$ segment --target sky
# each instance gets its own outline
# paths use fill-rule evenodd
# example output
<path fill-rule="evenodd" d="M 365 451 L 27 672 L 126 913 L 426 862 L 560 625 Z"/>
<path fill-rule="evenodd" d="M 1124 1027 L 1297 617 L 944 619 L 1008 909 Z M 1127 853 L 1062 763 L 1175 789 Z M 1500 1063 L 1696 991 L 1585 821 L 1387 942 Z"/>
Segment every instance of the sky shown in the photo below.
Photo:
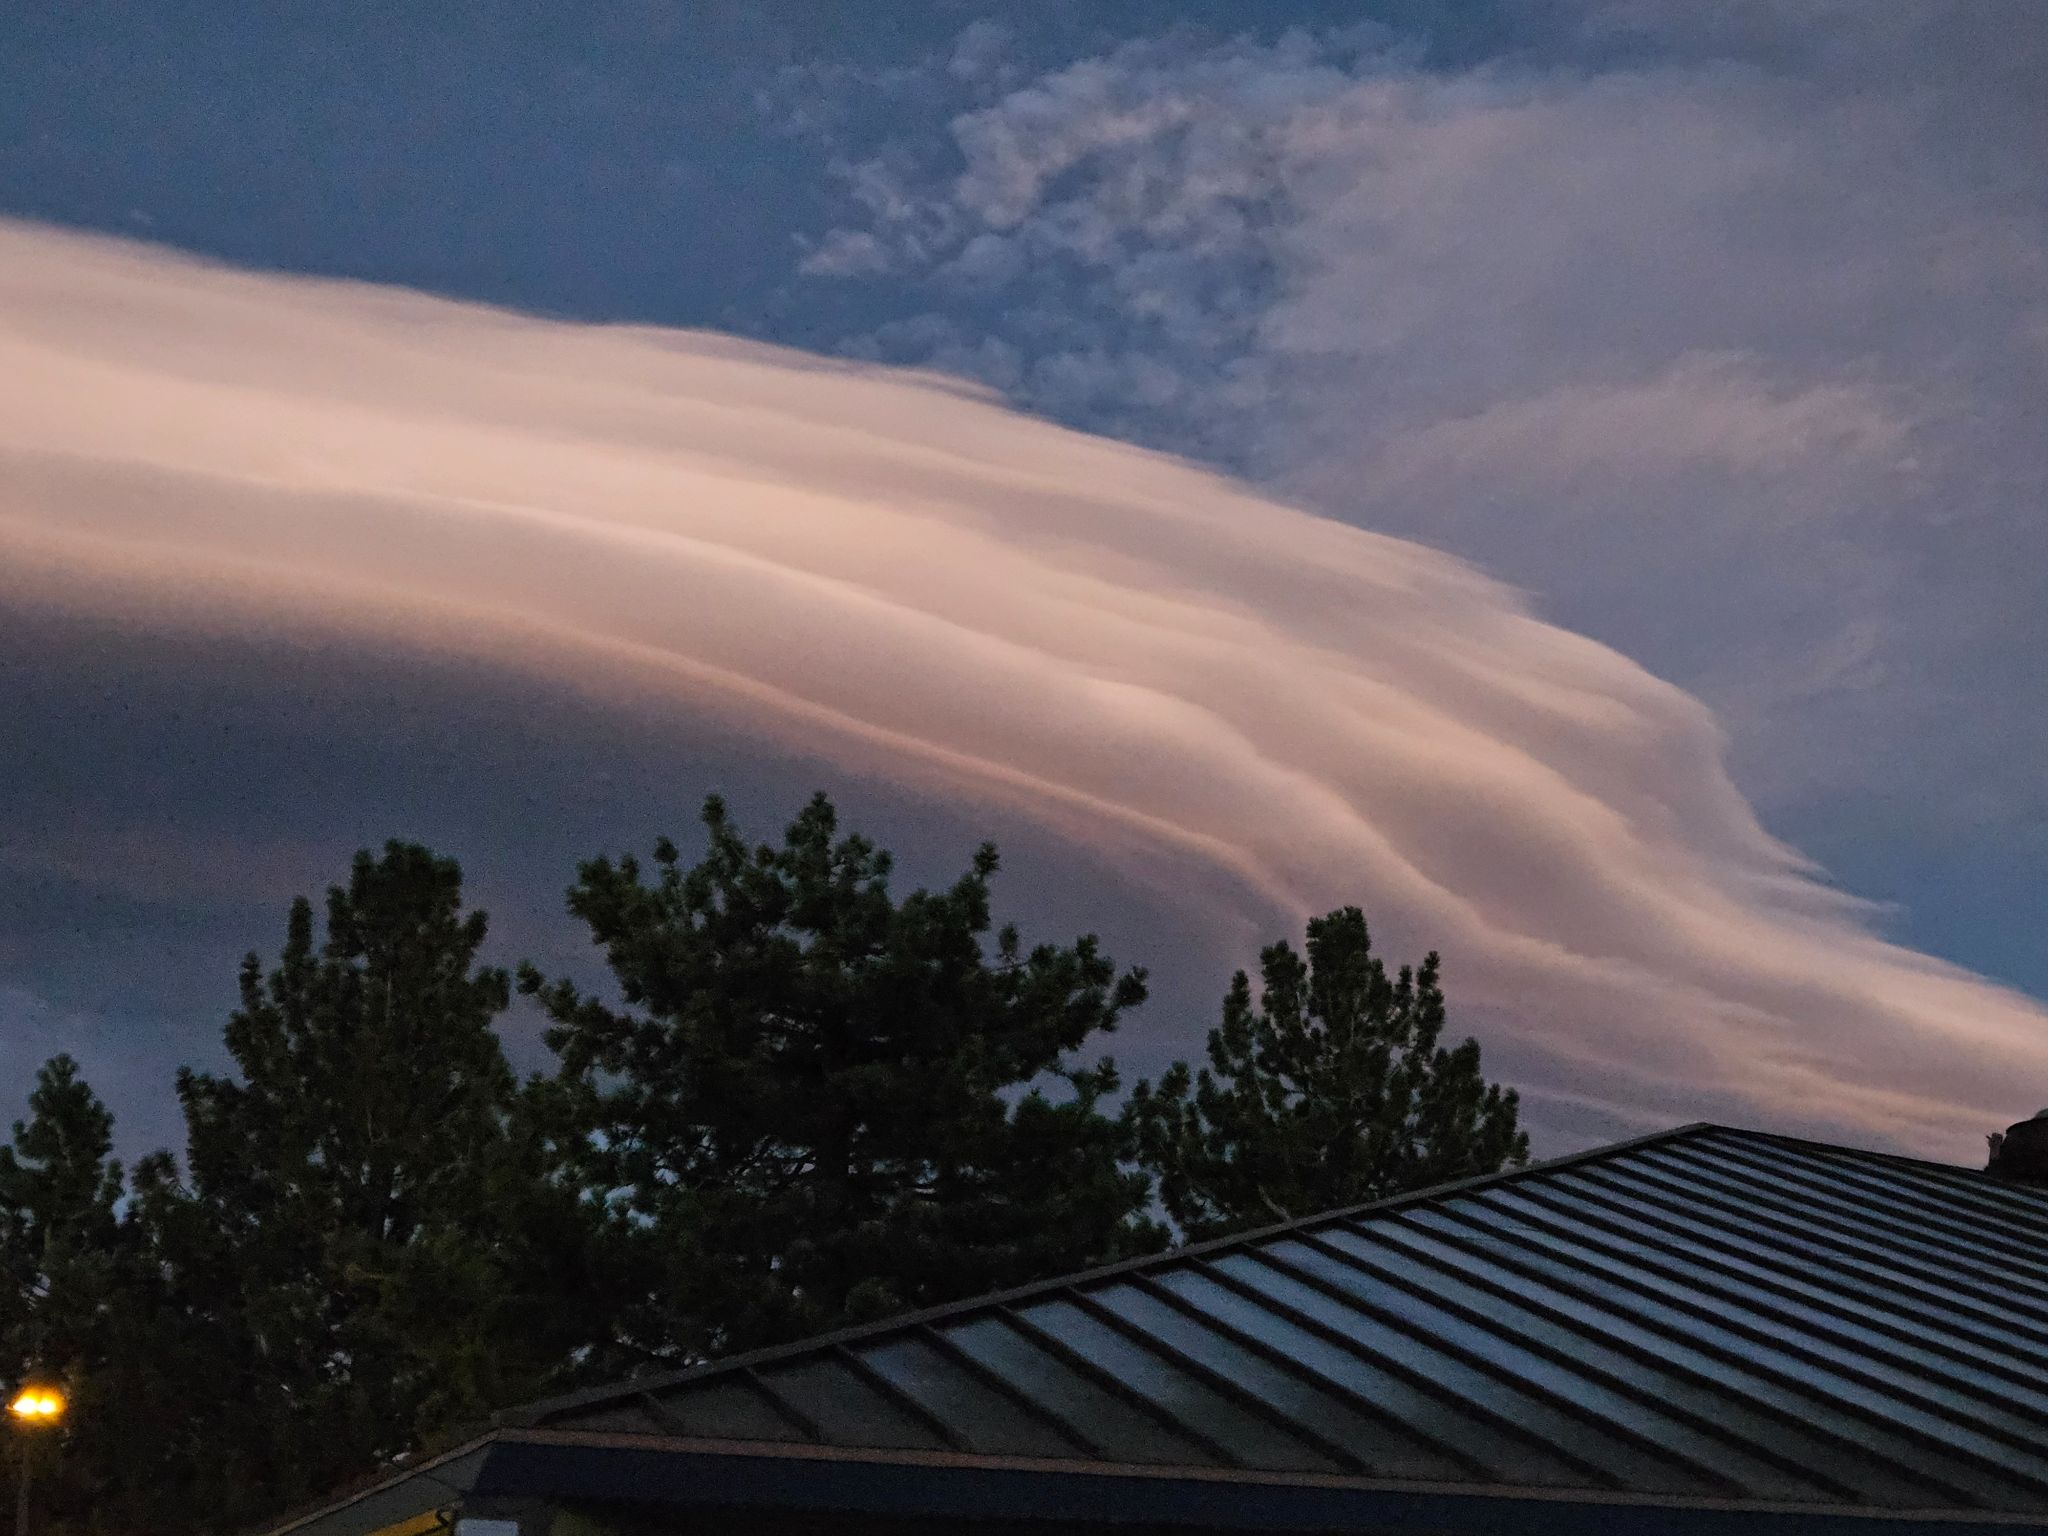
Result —
<path fill-rule="evenodd" d="M 339 878 L 354 847 L 414 836 L 461 856 L 500 953 L 592 977 L 559 898 L 577 859 L 683 832 L 712 788 L 766 833 L 822 785 L 921 881 L 948 880 L 985 834 L 1006 848 L 1005 911 L 1048 935 L 1093 930 L 1156 983 L 1116 1050 L 1140 1072 L 1197 1047 L 1228 973 L 1315 909 L 1357 900 L 1397 959 L 1441 948 L 1456 1020 L 1525 1093 L 1541 1151 L 1704 1117 L 1972 1159 L 1982 1132 L 2048 1102 L 2043 636 L 2048 374 L 2048 20 L 2033 5 L 1541 3 L 830 6 L 523 5 L 11 9 L 0 29 L 0 849 L 0 1084 L 68 1048 L 116 1107 L 130 1149 L 176 1139 L 169 1072 L 214 1061 L 240 953 L 276 948 L 285 900 Z M 512 1020 L 514 1055 L 539 1066 L 530 1019 Z"/>

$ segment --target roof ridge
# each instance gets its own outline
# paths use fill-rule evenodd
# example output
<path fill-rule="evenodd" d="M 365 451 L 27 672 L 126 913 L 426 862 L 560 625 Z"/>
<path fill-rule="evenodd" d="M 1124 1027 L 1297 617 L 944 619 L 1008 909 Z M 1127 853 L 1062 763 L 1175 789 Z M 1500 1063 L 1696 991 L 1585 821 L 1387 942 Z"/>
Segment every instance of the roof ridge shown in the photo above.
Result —
<path fill-rule="evenodd" d="M 1818 1151 L 1930 1169 L 1952 1176 L 1959 1175 L 1975 1179 L 1992 1179 L 1997 1188 L 2016 1188 L 2012 1181 L 1994 1179 L 1985 1169 L 1875 1148 L 1852 1147 L 1786 1133 L 1704 1123 L 1699 1129 L 1751 1140 L 1813 1149 Z"/>
<path fill-rule="evenodd" d="M 1643 1148 L 1716 1132 L 1762 1135 L 1704 1121 L 1697 1121 L 1494 1172 L 1470 1176 L 1358 1204 L 1310 1214 L 1200 1242 L 1182 1245 L 1003 1290 L 969 1297 L 677 1369 L 604 1384 L 499 1412 L 490 1422 L 509 1427 L 539 1427 L 558 1414 L 760 1367 L 998 1306 L 1054 1295 L 1125 1275 L 1253 1245 L 1325 1225 L 1356 1220 L 1580 1166 Z"/>

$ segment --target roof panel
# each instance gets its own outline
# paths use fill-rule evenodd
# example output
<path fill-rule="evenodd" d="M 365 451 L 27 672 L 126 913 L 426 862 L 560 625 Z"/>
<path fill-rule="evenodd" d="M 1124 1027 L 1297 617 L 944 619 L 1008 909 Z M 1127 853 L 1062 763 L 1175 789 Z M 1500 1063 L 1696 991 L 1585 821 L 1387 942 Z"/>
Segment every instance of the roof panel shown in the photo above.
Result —
<path fill-rule="evenodd" d="M 1134 1280 L 1104 1288 L 1094 1298 L 1119 1316 L 1206 1371 L 1226 1379 L 1284 1423 L 1296 1437 L 1313 1443 L 1334 1466 L 1370 1475 L 1446 1481 L 1472 1476 L 1474 1467 L 1434 1446 L 1390 1412 L 1385 1398 L 1368 1399 L 1339 1387 L 1310 1363 L 1294 1357 L 1212 1311 L 1206 1312 L 1149 1281 Z M 1216 1293 L 1230 1302 L 1229 1292 Z"/>
<path fill-rule="evenodd" d="M 1776 1252 L 1782 1262 L 1796 1258 L 1798 1270 L 1883 1299 L 1906 1319 L 1932 1318 L 1967 1330 L 1971 1336 L 1991 1340 L 2020 1359 L 2039 1359 L 2048 1349 L 2048 1333 L 2034 1324 L 2023 1312 L 1977 1295 L 1974 1287 L 1958 1286 L 1956 1274 L 1944 1274 L 1880 1246 L 1849 1239 L 1754 1200 L 1746 1204 L 1700 1182 L 1673 1182 L 1661 1168 L 1629 1167 L 1590 1171 L 1600 1186 L 1659 1209 L 1687 1212 L 1703 1231 L 1741 1243 L 1750 1251 Z"/>
<path fill-rule="evenodd" d="M 1750 1213 L 1766 1213 L 1814 1238 L 1940 1288 L 1943 1295 L 1966 1296 L 2002 1308 L 2021 1302 L 2034 1325 L 2048 1330 L 2048 1294 L 2027 1270 L 2001 1268 L 1996 1288 L 1984 1286 L 1984 1254 L 1973 1245 L 1927 1223 L 1903 1221 L 1875 1200 L 1847 1201 L 1836 1191 L 1792 1189 L 1784 1180 L 1759 1178 L 1722 1156 L 1696 1158 L 1675 1147 L 1636 1166 L 1689 1178 L 1695 1192 L 1705 1188 L 1724 1198 L 1739 1199 Z"/>
<path fill-rule="evenodd" d="M 1534 1354 L 1524 1344 L 1485 1333 L 1442 1313 L 1433 1314 L 1396 1293 L 1346 1289 L 1290 1262 L 1287 1253 L 1263 1246 L 1217 1259 L 1213 1270 L 1238 1277 L 1300 1313 L 1347 1335 L 1451 1391 L 1462 1402 L 1489 1409 L 1599 1472 L 1613 1486 L 1698 1494 L 1721 1491 L 1717 1477 L 1643 1435 L 1634 1425 L 1634 1405 L 1624 1405 L 1595 1382 Z"/>
<path fill-rule="evenodd" d="M 1572 1273 L 1524 1263 L 1490 1265 L 1472 1258 L 1478 1250 L 1439 1244 L 1423 1231 L 1386 1234 L 1394 1243 L 1447 1265 L 1460 1262 L 1489 1301 L 1509 1291 L 1522 1305 L 1499 1309 L 1502 1327 L 1535 1329 L 1577 1360 L 1589 1360 L 1668 1412 L 1680 1414 L 1696 1439 L 1704 1432 L 1710 1462 L 1748 1488 L 1777 1490 L 1782 1497 L 1846 1496 L 1851 1489 L 1885 1474 L 1885 1458 L 1812 1426 L 1807 1419 L 1818 1404 L 1743 1362 L 1738 1353 L 1690 1336 L 1682 1327 L 1659 1329 L 1657 1322 L 1689 1322 L 1666 1308 L 1630 1306 L 1638 1298 L 1585 1285 Z M 1348 1235 L 1331 1233 L 1332 1243 L 1344 1243 Z"/>
<path fill-rule="evenodd" d="M 1988 1255 L 1998 1255 L 2001 1285 L 2023 1284 L 2031 1294 L 2048 1297 L 2048 1253 L 2044 1253 L 2040 1234 L 2022 1228 L 2002 1209 L 1975 1207 L 1960 1215 L 1955 1193 L 1924 1192 L 1903 1180 L 1871 1180 L 1842 1164 L 1810 1166 L 1805 1159 L 1784 1157 L 1763 1161 L 1737 1145 L 1714 1143 L 1706 1148 L 1720 1164 L 1772 1183 L 1801 1207 L 1839 1214 L 1855 1226 L 1936 1243 L 1952 1254 L 1958 1249 L 1978 1265 Z"/>
<path fill-rule="evenodd" d="M 726 1377 L 650 1394 L 659 1405 L 670 1432 L 712 1438 L 776 1441 L 800 1441 L 810 1437 L 745 1380 Z M 582 1427 L 591 1415 L 587 1409 L 547 1420 Z"/>
<path fill-rule="evenodd" d="M 992 1455 L 1058 1458 L 1075 1455 L 1078 1447 L 1043 1418 L 1019 1403 L 1015 1397 L 988 1384 L 965 1365 L 916 1334 L 902 1334 L 858 1346 L 855 1352 L 872 1370 L 921 1403 L 960 1438 L 966 1449 Z"/>
<path fill-rule="evenodd" d="M 878 1447 L 930 1450 L 946 1447 L 946 1439 L 905 1406 L 885 1381 L 870 1385 L 859 1362 L 834 1354 L 800 1358 L 783 1365 L 762 1365 L 757 1381 L 800 1414 L 821 1441 L 833 1444 L 855 1443 Z"/>
<path fill-rule="evenodd" d="M 1733 1423 L 1744 1399 L 1779 1405 L 1789 1415 L 1806 1416 L 1832 1398 L 1864 1403 L 1879 1412 L 1894 1401 L 2003 1427 L 2021 1443 L 2031 1442 L 2036 1410 L 2007 1402 L 1975 1381 L 1942 1370 L 1939 1356 L 1914 1352 L 1883 1335 L 1836 1321 L 1817 1309 L 1799 1308 L 1796 1323 L 1774 1313 L 1761 1293 L 1713 1280 L 1684 1276 L 1665 1266 L 1615 1264 L 1597 1245 L 1581 1240 L 1568 1263 L 1561 1259 L 1551 1232 L 1527 1226 L 1516 1227 L 1511 1248 L 1506 1237 L 1480 1225 L 1466 1225 L 1451 1214 L 1430 1212 L 1387 1225 L 1390 1240 L 1419 1245 L 1439 1240 L 1494 1264 L 1518 1281 L 1557 1284 L 1588 1299 L 1578 1310 L 1588 1325 L 1600 1324 L 1728 1387 L 1723 1411 Z"/>
<path fill-rule="evenodd" d="M 1380 1409 L 1442 1457 L 1460 1462 L 1472 1478 L 1515 1484 L 1574 1487 L 1611 1484 L 1570 1452 L 1552 1445 L 1490 1405 L 1462 1396 L 1429 1375 L 1382 1354 L 1359 1336 L 1297 1313 L 1271 1293 L 1235 1287 L 1221 1272 L 1181 1266 L 1153 1277 L 1159 1289 L 1301 1366 L 1361 1410 Z M 1363 1458 L 1382 1466 L 1396 1460 L 1387 1445 L 1376 1439 L 1360 1447 Z"/>
<path fill-rule="evenodd" d="M 1114 1374 L 1124 1385 L 1155 1403 L 1175 1421 L 1217 1449 L 1213 1454 L 1231 1464 L 1298 1471 L 1335 1472 L 1339 1464 L 1315 1449 L 1305 1438 L 1276 1426 L 1270 1416 L 1246 1409 L 1241 1395 L 1223 1379 L 1172 1355 L 1138 1329 L 1116 1327 L 1121 1314 L 1084 1296 L 1052 1299 L 1019 1309 L 1017 1316 Z"/>
<path fill-rule="evenodd" d="M 1979 1172 L 1709 1126 L 1682 1131 L 988 1299 L 680 1376 L 534 1409 L 523 1422 L 641 1432 L 649 1388 L 659 1403 L 657 1433 L 719 1439 L 776 1439 L 836 1448 L 1118 1463 L 1245 1477 L 1298 1474 L 1851 1508 L 2018 1511 L 2048 1520 L 2048 1190 L 2006 1184 Z"/>
<path fill-rule="evenodd" d="M 1786 1168 L 1807 1168 L 1829 1177 L 1846 1179 L 1890 1197 L 1909 1195 L 1933 1200 L 1959 1213 L 1974 1211 L 1979 1221 L 2037 1244 L 2048 1240 L 2048 1209 L 2035 1190 L 2017 1188 L 1986 1177 L 1981 1171 L 1878 1157 L 1841 1148 L 1777 1141 L 1766 1150 Z M 1711 1139 L 1711 1144 L 1722 1150 L 1747 1149 L 1749 1143 L 1739 1134 Z"/>
<path fill-rule="evenodd" d="M 1906 1340 L 1950 1363 L 2022 1388 L 2031 1385 L 2023 1364 L 2027 1353 L 1950 1315 L 1898 1304 L 1898 1299 L 1870 1286 L 1835 1284 L 1838 1278 L 1804 1260 L 1790 1261 L 1782 1248 L 1749 1239 L 1739 1228 L 1714 1228 L 1678 1207 L 1663 1211 L 1650 1201 L 1613 1197 L 1594 1185 L 1567 1187 L 1562 1182 L 1539 1189 L 1527 1184 L 1488 1193 L 1485 1199 L 1459 1202 L 1459 1214 L 1494 1208 L 1521 1220 L 1552 1218 L 1567 1232 L 1575 1229 L 1586 1252 L 1595 1251 L 1598 1238 L 1635 1256 L 1654 1255 L 1676 1267 L 1682 1277 L 1673 1283 L 1712 1295 L 1708 1280 L 1730 1280 L 1769 1296 L 1775 1314 L 1794 1327 L 1806 1325 L 1813 1314 L 1851 1320 L 1892 1338 Z"/>
<path fill-rule="evenodd" d="M 1175 1424 L 1168 1411 L 1124 1391 L 1113 1377 L 1090 1369 L 1087 1362 L 1033 1337 L 1012 1317 L 985 1313 L 939 1330 L 947 1340 L 1069 1428 L 1075 1438 L 1096 1447 L 1102 1458 L 1140 1463 L 1192 1466 L 1227 1465 L 1194 1434 Z"/>

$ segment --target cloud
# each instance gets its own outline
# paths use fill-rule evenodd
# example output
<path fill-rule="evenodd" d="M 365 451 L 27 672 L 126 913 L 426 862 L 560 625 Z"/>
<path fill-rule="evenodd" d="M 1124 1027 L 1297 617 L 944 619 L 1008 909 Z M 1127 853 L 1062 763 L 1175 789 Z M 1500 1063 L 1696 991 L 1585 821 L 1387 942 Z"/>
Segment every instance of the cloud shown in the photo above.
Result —
<path fill-rule="evenodd" d="M 805 276 L 853 277 L 881 274 L 890 268 L 890 259 L 880 240 L 865 231 L 833 230 L 799 261 L 798 271 Z"/>
<path fill-rule="evenodd" d="M 137 633 L 311 635 L 502 665 L 607 696 L 656 718 L 696 712 L 871 773 L 1014 808 L 1092 849 L 1164 850 L 1290 915 L 1359 900 L 1396 953 L 1441 947 L 1461 1005 L 1538 1099 L 1648 1125 L 1699 1111 L 1957 1152 L 2011 1111 L 2010 1082 L 2048 1074 L 2048 1017 L 2038 1005 L 1872 936 L 1852 906 L 1763 830 L 1724 772 L 1718 726 L 1701 704 L 1601 645 L 1536 620 L 1510 591 L 1449 556 L 1299 512 L 1183 463 L 1027 419 L 961 388 L 699 334 L 554 323 L 390 290 L 221 271 L 140 247 L 0 225 L 0 601 L 17 611 L 97 615 Z M 1870 401 L 1781 398 L 1733 439 L 1745 455 L 1787 430 L 1884 432 Z M 1739 390 L 1742 377 L 1706 363 L 1668 389 Z"/>
<path fill-rule="evenodd" d="M 2048 139 L 2048 33 L 2032 6 L 1677 5 L 1663 0 L 1537 5 L 1491 58 L 1445 66 L 1377 31 L 1223 39 L 1193 31 L 1124 43 L 1000 89 L 964 94 L 941 150 L 847 151 L 848 216 L 905 285 L 899 313 L 845 343 L 855 355 L 948 368 L 988 381 L 1025 407 L 1236 467 L 1280 494 L 1341 519 L 1454 551 L 1534 594 L 1545 612 L 1624 651 L 1704 697 L 1731 727 L 1742 784 L 1788 822 L 1848 791 L 1880 797 L 1932 844 L 2048 818 L 2037 762 L 2048 753 L 2048 697 L 2037 657 L 2040 572 L 2048 568 L 2048 443 L 2034 418 L 2048 390 L 2048 216 L 2032 147 Z"/>

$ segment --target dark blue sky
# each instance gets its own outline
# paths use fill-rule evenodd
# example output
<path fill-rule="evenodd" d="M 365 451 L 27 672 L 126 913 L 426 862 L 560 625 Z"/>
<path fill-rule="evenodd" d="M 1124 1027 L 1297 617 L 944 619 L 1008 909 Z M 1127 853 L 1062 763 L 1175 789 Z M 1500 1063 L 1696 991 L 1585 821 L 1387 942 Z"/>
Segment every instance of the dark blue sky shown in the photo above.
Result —
<path fill-rule="evenodd" d="M 228 5 L 12 8 L 4 23 L 9 89 L 0 101 L 0 189 L 6 212 L 168 242 L 239 263 L 392 282 L 567 315 L 718 327 L 798 342 L 834 339 L 850 327 L 827 290 L 792 282 L 799 240 L 827 227 L 836 191 L 818 144 L 788 129 L 794 109 L 818 103 L 818 88 L 792 72 L 858 73 L 911 66 L 944 52 L 969 24 L 999 18 L 1018 68 L 1033 72 L 1162 29 L 1259 34 L 1353 18 L 1357 7 L 1332 3 L 1279 5 L 1248 29 L 1246 8 L 1228 3 L 978 4 L 946 0 L 907 6 L 509 3 L 426 7 L 372 2 L 340 8 L 252 8 Z M 934 87 L 879 96 L 837 91 L 831 108 L 849 133 L 941 134 L 947 99 Z"/>
<path fill-rule="evenodd" d="M 1767 821 L 1857 894 L 1897 907 L 1878 921 L 1904 941 L 2047 996 L 2048 821 L 2040 788 L 2043 451 L 2020 440 L 2039 422 L 2025 273 L 2044 271 L 2038 165 L 2012 143 L 2040 122 L 2041 12 L 1995 5 L 1929 32 L 1916 5 L 1862 25 L 1808 5 L 1734 7 L 1710 23 L 1676 5 L 1203 3 L 501 4 L 11 6 L 0 20 L 0 214 L 125 235 L 257 267 L 408 285 L 569 317 L 682 325 L 977 374 L 1033 410 L 1223 464 L 1337 516 L 1440 544 L 1527 589 L 1537 607 L 1701 693 L 1727 720 L 1737 772 Z M 282 726 L 225 658 L 143 672 L 122 641 L 17 623 L 3 631 L 11 807 L 0 811 L 0 862 L 22 817 L 89 822 L 94 796 L 190 795 L 163 808 L 232 841 L 238 796 L 255 823 L 309 822 L 303 873 L 281 851 L 278 883 L 321 885 L 346 847 L 393 830 L 443 835 L 532 879 L 571 848 L 647 825 L 648 761 L 676 761 L 674 808 L 746 759 L 634 749 L 633 789 L 568 816 L 532 851 L 500 849 L 508 782 L 580 782 L 531 740 L 489 774 L 392 788 L 412 767 L 348 768 L 349 741 Z M 248 902 L 215 903 L 168 870 L 122 895 L 17 859 L 0 917 L 0 987 L 130 1040 L 151 1073 L 225 1003 L 230 956 L 271 939 Z M 1400 456 L 1346 457 L 1372 424 L 1474 421 L 1502 403 L 1583 400 L 1617 380 L 1728 408 L 1733 424 L 1674 466 L 1537 464 L 1381 496 Z M 1395 126 L 1415 134 L 1511 104 L 1532 159 L 1480 174 L 1437 137 L 1347 139 L 1378 83 L 1421 103 Z M 206 732 L 262 749 L 212 785 L 152 773 L 161 761 L 207 762 Z M 1404 147 L 1442 169 L 1421 187 L 1372 181 Z M 883 824 L 914 829 L 932 816 L 869 786 Z M 1804 444 L 1795 461 L 1742 435 L 1765 417 Z M 973 833 L 964 820 L 929 837 L 932 878 Z M 1512 212 L 1530 172 L 1565 224 Z M 319 756 L 318 794 L 294 799 L 295 751 Z M 1190 192 L 1263 164 L 1272 188 Z M 1047 880 L 1029 883 L 1053 920 L 1082 922 Z M 807 776 L 786 766 L 763 778 L 764 809 Z M 361 805 L 336 803 L 351 777 L 385 787 Z M 1607 177 L 1600 224 L 1574 200 Z M 1163 129 L 1144 110 L 1170 98 L 1188 110 Z M 254 678 L 282 676 L 277 657 L 242 659 Z M 1836 241 L 1874 264 L 1844 275 Z M 1365 186 L 1372 205 L 1324 218 Z M 1497 273 L 1485 249 L 1527 251 Z"/>

